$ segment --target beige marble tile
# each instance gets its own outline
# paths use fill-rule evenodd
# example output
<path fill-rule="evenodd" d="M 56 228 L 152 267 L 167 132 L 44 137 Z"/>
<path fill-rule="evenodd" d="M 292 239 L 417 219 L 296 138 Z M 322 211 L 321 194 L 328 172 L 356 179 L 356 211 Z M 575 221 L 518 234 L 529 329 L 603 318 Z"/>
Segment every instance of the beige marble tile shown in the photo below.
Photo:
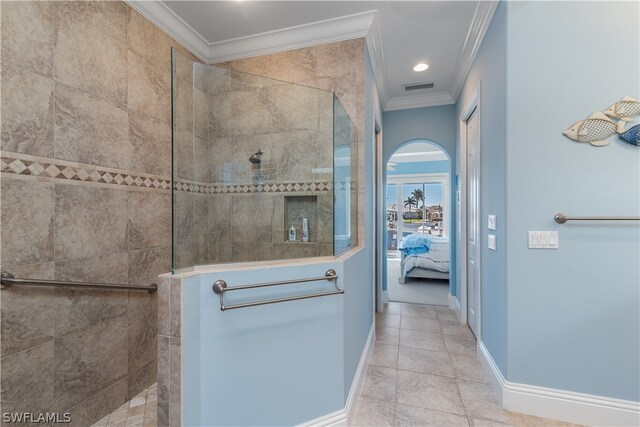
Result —
<path fill-rule="evenodd" d="M 470 338 L 462 336 L 456 335 L 444 335 L 444 338 L 448 353 L 459 354 L 467 355 L 472 357 L 476 355 L 477 352 L 476 347 L 476 342 L 475 338 Z"/>
<path fill-rule="evenodd" d="M 130 161 L 131 151 L 127 125 L 128 121 L 128 115 L 126 109 L 87 93 L 61 84 L 56 84 L 55 93 L 55 158 L 123 169 L 131 169 Z"/>
<path fill-rule="evenodd" d="M 128 283 L 128 275 L 129 265 L 127 257 L 127 252 L 117 252 L 119 253 L 103 254 L 94 257 L 74 259 L 65 261 L 60 261 L 55 263 L 56 273 L 56 280 L 105 283 L 124 284 Z M 88 290 L 88 295 L 90 295 L 92 290 Z M 93 295 L 104 295 L 101 293 L 97 293 Z"/>
<path fill-rule="evenodd" d="M 387 367 L 394 368 L 398 368 L 398 346 L 375 343 L 372 356 L 370 363 L 370 365 Z"/>
<path fill-rule="evenodd" d="M 463 427 L 469 425 L 467 418 L 463 416 L 409 405 L 397 403 L 395 410 L 395 419 L 394 426 L 398 427 L 413 426 L 424 426 Z"/>
<path fill-rule="evenodd" d="M 147 61 L 156 63 L 158 67 L 164 67 L 168 70 L 171 58 L 171 46 L 172 42 L 171 38 L 147 19 L 134 10 L 131 10 L 128 22 L 128 31 L 129 49 L 142 57 Z"/>
<path fill-rule="evenodd" d="M 129 264 L 128 283 L 138 285 L 149 285 L 153 283 L 158 283 L 158 275 L 171 272 L 171 248 L 168 246 L 133 251 L 129 252 Z"/>
<path fill-rule="evenodd" d="M 431 319 L 436 319 L 436 312 L 435 307 L 429 305 L 415 304 L 410 304 L 404 303 L 401 305 L 402 309 L 402 316 L 421 317 Z"/>
<path fill-rule="evenodd" d="M 141 114 L 133 112 L 129 112 L 129 135 L 131 147 L 131 156 L 130 160 L 131 168 L 136 171 L 165 176 L 171 176 L 171 129 L 169 123 Z"/>
<path fill-rule="evenodd" d="M 380 312 L 391 314 L 397 314 L 397 315 L 401 314 L 402 308 L 402 303 L 393 302 L 389 302 L 385 304 L 383 304 L 382 311 Z"/>
<path fill-rule="evenodd" d="M 171 195 L 169 192 L 151 191 L 130 191 L 128 198 L 128 222 L 127 226 L 128 238 L 128 247 L 129 251 L 146 248 L 162 246 L 168 248 L 171 244 Z"/>
<path fill-rule="evenodd" d="M 170 296 L 169 327 L 169 335 L 172 337 L 181 337 L 182 330 L 181 323 L 182 318 L 181 313 L 182 308 L 181 303 L 182 284 L 180 280 L 174 280 L 170 282 L 169 298 Z"/>
<path fill-rule="evenodd" d="M 55 298 L 50 301 L 55 306 L 55 336 L 60 337 L 125 315 L 127 311 L 126 307 L 128 296 L 127 291 L 92 289 L 64 288 L 55 288 Z M 87 259 L 67 261 L 56 263 L 56 280 L 71 281 L 84 281 L 102 283 L 127 283 L 127 253 L 109 254 Z"/>
<path fill-rule="evenodd" d="M 192 193 L 181 191 L 173 192 L 173 205 L 174 209 L 173 214 L 173 228 L 174 238 L 173 245 L 191 244 L 193 240 L 194 203 L 194 193 Z"/>
<path fill-rule="evenodd" d="M 1 79 L 2 89 L 0 96 L 0 112 L 2 116 L 1 131 L 1 146 L 3 150 L 47 157 L 53 156 L 53 89 L 54 85 L 52 80 L 3 62 Z"/>
<path fill-rule="evenodd" d="M 199 89 L 194 87 L 193 90 L 193 116 L 194 124 L 193 128 L 196 136 L 204 139 L 208 138 L 209 120 L 209 109 L 208 94 Z"/>
<path fill-rule="evenodd" d="M 158 295 L 142 292 L 131 291 L 127 305 L 128 339 L 128 395 L 131 396 L 143 390 L 156 381 L 157 365 L 156 361 L 157 355 L 158 317 Z"/>
<path fill-rule="evenodd" d="M 42 75 L 48 76 L 52 75 L 52 59 L 54 32 L 54 28 L 52 2 L 26 1 L 3 3 L 2 8 L 0 29 L 1 33 L 1 56 L 4 63 L 6 61 Z"/>
<path fill-rule="evenodd" d="M 351 426 L 361 426 L 365 427 L 378 426 L 392 426 L 394 418 L 394 403 L 390 401 L 383 401 L 364 397 L 358 398 L 358 400 L 353 419 L 349 424 Z"/>
<path fill-rule="evenodd" d="M 371 365 L 367 369 L 364 384 L 362 389 L 361 396 L 377 400 L 389 402 L 395 401 L 396 393 L 396 381 L 397 369 Z"/>
<path fill-rule="evenodd" d="M 392 328 L 376 327 L 375 332 L 375 340 L 376 344 L 384 344 L 398 346 L 400 333 L 399 329 Z"/>
<path fill-rule="evenodd" d="M 400 328 L 400 315 L 383 313 L 375 313 L 376 322 L 376 326 L 379 326 L 387 328 Z"/>
<path fill-rule="evenodd" d="M 452 335 L 457 335 L 472 339 L 475 338 L 470 328 L 466 325 L 462 324 L 458 321 L 440 320 L 439 323 L 443 334 Z"/>
<path fill-rule="evenodd" d="M 194 161 L 192 167 L 194 180 L 201 182 L 211 182 L 210 177 L 209 143 L 207 137 L 195 137 L 193 140 L 193 157 Z"/>
<path fill-rule="evenodd" d="M 144 114 L 164 122 L 169 123 L 170 119 L 170 105 L 171 101 L 170 90 L 170 76 L 167 69 L 160 69 L 153 64 L 146 61 L 142 58 L 129 50 L 128 57 L 128 105 L 131 111 Z"/>
<path fill-rule="evenodd" d="M 272 230 L 271 230 L 273 210 L 273 201 L 271 195 L 263 194 L 247 194 L 245 195 L 234 195 L 232 203 L 232 238 L 234 242 L 272 242 Z"/>
<path fill-rule="evenodd" d="M 429 350 L 446 352 L 445 341 L 444 343 L 443 335 L 435 332 L 426 332 L 400 329 L 400 345 L 406 347 Z"/>
<path fill-rule="evenodd" d="M 232 242 L 232 253 L 231 258 L 233 262 L 265 261 L 273 259 L 273 244 L 270 242 Z"/>
<path fill-rule="evenodd" d="M 127 375 L 127 316 L 122 316 L 113 320 L 104 322 L 87 329 L 67 335 L 55 341 L 54 396 L 56 408 L 69 408 L 73 406 Z"/>
<path fill-rule="evenodd" d="M 455 380 L 439 376 L 418 373 L 398 370 L 397 395 L 397 402 L 404 404 L 461 415 L 465 415 L 465 409 L 462 403 L 456 382 Z"/>
<path fill-rule="evenodd" d="M 315 243 L 288 243 L 273 243 L 273 249 L 272 258 L 277 260 L 284 259 L 304 258 L 311 257 L 318 257 L 320 246 Z"/>
<path fill-rule="evenodd" d="M 123 378 L 73 407 L 68 410 L 71 415 L 71 422 L 67 424 L 59 424 L 60 427 L 64 425 L 82 427 L 88 426 L 105 416 L 108 416 L 111 410 L 123 404 L 127 398 L 127 379 Z M 106 426 L 106 422 L 102 425 Z"/>
<path fill-rule="evenodd" d="M 510 423 L 508 412 L 501 408 L 497 400 L 491 385 L 472 381 L 458 380 L 458 386 L 466 412 L 469 417 L 485 419 L 506 423 Z"/>
<path fill-rule="evenodd" d="M 127 23 L 129 19 L 130 8 L 125 4 L 120 2 L 106 1 L 69 1 L 56 5 L 58 16 L 64 16 L 67 20 L 72 20 L 79 24 L 86 26 L 93 26 L 108 35 L 115 38 L 124 43 L 127 43 Z"/>
<path fill-rule="evenodd" d="M 460 354 L 450 354 L 452 364 L 456 378 L 461 379 L 482 382 L 488 382 L 483 372 L 483 370 L 479 362 L 476 357 Z"/>
<path fill-rule="evenodd" d="M 172 337 L 169 340 L 170 364 L 170 377 L 169 400 L 169 425 L 174 426 L 178 426 L 182 425 L 182 419 L 181 414 L 182 410 L 181 403 L 182 396 L 181 367 L 181 339 Z"/>
<path fill-rule="evenodd" d="M 440 333 L 440 326 L 437 320 L 421 317 L 415 317 L 402 315 L 401 322 L 401 329 L 406 330 L 411 330 L 425 332 L 431 332 Z"/>
<path fill-rule="evenodd" d="M 56 243 L 55 252 L 56 260 L 91 257 L 106 253 L 124 252 L 127 248 L 127 206 L 128 192 L 124 190 L 98 187 L 56 184 L 55 223 L 55 233 Z"/>
<path fill-rule="evenodd" d="M 127 55 L 126 40 L 119 40 L 96 26 L 85 20 L 87 11 L 83 9 L 80 3 L 55 2 L 54 11 L 56 24 L 53 62 L 54 66 L 54 74 L 58 81 L 65 84 L 85 91 L 120 105 L 125 105 L 127 101 Z M 105 22 L 100 17 L 96 19 L 100 22 Z M 100 45 L 100 50 L 94 47 Z"/>
<path fill-rule="evenodd" d="M 155 360 L 146 365 L 128 369 L 130 369 L 128 377 L 129 395 L 133 394 L 142 387 L 157 381 L 157 361 Z M 157 346 L 152 346 L 153 352 L 157 352 Z"/>
<path fill-rule="evenodd" d="M 158 426 L 169 426 L 169 403 L 170 373 L 170 354 L 169 337 L 160 335 L 158 338 L 158 355 L 157 359 L 158 367 L 157 398 L 157 420 Z"/>
<path fill-rule="evenodd" d="M 54 252 L 54 235 L 53 231 L 54 213 L 54 185 L 46 182 L 16 180 L 9 178 L 3 178 L 0 183 L 1 191 L 1 202 L 0 211 L 2 226 L 0 233 L 0 243 L 2 263 L 5 268 L 12 265 L 31 264 L 53 261 Z"/>
<path fill-rule="evenodd" d="M 1 402 L 3 412 L 10 413 L 33 412 L 33 413 L 50 412 L 54 409 L 53 403 L 54 393 L 54 345 L 52 340 L 36 347 L 2 358 L 1 365 L 2 382 L 1 387 Z"/>
<path fill-rule="evenodd" d="M 438 320 L 455 321 L 459 321 L 454 310 L 452 310 L 446 307 L 436 307 L 436 312 Z"/>
<path fill-rule="evenodd" d="M 403 370 L 444 376 L 454 378 L 454 373 L 448 353 L 442 352 L 404 347 L 400 347 L 398 358 L 398 368 Z"/>
<path fill-rule="evenodd" d="M 508 412 L 509 425 L 521 427 L 565 427 L 578 426 L 578 425 L 562 421 L 545 418 L 534 416 L 513 412 Z"/>
<path fill-rule="evenodd" d="M 16 286 L 4 291 L 0 300 L 2 313 L 1 322 L 1 345 L 0 354 L 2 358 L 18 352 L 52 340 L 54 336 L 54 307 L 52 303 L 55 290 L 51 288 L 21 287 Z M 17 278 L 54 279 L 54 263 L 47 263 L 13 267 L 6 269 Z"/>

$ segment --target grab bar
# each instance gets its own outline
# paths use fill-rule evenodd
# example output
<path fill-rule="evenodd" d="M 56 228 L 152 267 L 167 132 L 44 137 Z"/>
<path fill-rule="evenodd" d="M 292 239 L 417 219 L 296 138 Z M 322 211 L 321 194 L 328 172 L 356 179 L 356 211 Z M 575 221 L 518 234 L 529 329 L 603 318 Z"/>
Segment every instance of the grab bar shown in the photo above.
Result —
<path fill-rule="evenodd" d="M 149 285 L 110 284 L 104 283 L 74 282 L 35 279 L 25 279 L 15 278 L 11 273 L 5 272 L 0 273 L 0 289 L 4 289 L 14 285 L 43 286 L 65 287 L 86 288 L 114 289 L 117 290 L 144 290 L 153 293 L 157 291 L 157 284 L 153 283 Z"/>
<path fill-rule="evenodd" d="M 220 296 L 220 311 L 264 305 L 283 302 L 313 298 L 333 295 L 344 294 L 344 290 L 338 288 L 337 283 L 338 276 L 334 269 L 328 269 L 324 276 L 311 278 L 272 282 L 258 284 L 244 285 L 228 287 L 226 282 L 220 279 L 215 281 L 212 287 L 214 292 Z M 335 291 L 332 291 L 288 297 L 259 301 L 248 303 L 237 304 L 225 306 L 224 301 L 224 295 L 226 292 L 275 286 L 316 281 L 322 281 L 320 280 L 334 281 Z"/>
<path fill-rule="evenodd" d="M 640 221 L 640 216 L 569 216 L 564 213 L 557 213 L 554 217 L 555 222 L 559 224 L 563 224 L 569 221 Z"/>

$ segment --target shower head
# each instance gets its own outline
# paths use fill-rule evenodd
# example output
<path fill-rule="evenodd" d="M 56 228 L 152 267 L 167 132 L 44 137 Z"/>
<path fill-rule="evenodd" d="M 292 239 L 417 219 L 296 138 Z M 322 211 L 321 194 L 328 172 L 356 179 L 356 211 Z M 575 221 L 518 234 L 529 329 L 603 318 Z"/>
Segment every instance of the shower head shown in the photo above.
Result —
<path fill-rule="evenodd" d="M 260 158 L 263 153 L 264 152 L 260 149 L 258 149 L 258 151 L 250 156 L 249 161 L 254 164 L 260 164 L 261 162 L 261 158 Z"/>

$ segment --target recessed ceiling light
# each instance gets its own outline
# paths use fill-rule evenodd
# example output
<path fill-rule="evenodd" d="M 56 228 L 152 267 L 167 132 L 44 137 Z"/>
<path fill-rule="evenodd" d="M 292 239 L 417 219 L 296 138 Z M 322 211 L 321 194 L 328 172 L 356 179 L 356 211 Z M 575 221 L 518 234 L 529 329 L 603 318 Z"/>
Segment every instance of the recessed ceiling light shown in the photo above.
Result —
<path fill-rule="evenodd" d="M 430 67 L 425 63 L 420 63 L 415 66 L 414 66 L 413 70 L 417 72 L 419 72 L 427 70 Z"/>

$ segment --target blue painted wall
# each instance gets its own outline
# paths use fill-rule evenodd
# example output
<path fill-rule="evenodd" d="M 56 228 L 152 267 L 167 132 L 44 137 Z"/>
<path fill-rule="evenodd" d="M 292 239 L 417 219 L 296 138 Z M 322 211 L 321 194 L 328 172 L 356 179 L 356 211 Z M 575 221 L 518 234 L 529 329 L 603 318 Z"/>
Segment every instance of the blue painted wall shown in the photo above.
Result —
<path fill-rule="evenodd" d="M 338 283 L 350 295 L 358 285 L 357 281 L 346 282 L 341 262 L 333 261 L 309 264 L 287 265 L 276 267 L 261 266 L 214 273 L 205 273 L 183 282 L 183 329 L 185 333 L 183 345 L 183 384 L 185 408 L 183 415 L 183 424 L 188 426 L 281 425 L 297 425 L 342 409 L 345 401 L 344 388 L 343 312 L 348 308 L 342 295 L 337 295 L 227 311 L 223 312 L 219 309 L 219 297 L 211 291 L 211 284 L 218 279 L 223 279 L 231 286 L 252 283 L 295 279 L 302 277 L 323 276 L 328 268 L 334 268 L 339 276 Z M 309 283 L 296 283 L 288 286 L 247 290 L 226 295 L 224 303 L 229 304 L 333 290 L 333 282 L 320 281 Z"/>
<path fill-rule="evenodd" d="M 391 176 L 412 174 L 435 173 L 450 173 L 450 161 L 446 160 L 440 161 L 411 162 L 399 163 L 394 166 L 394 171 L 387 171 L 387 176 Z"/>
<path fill-rule="evenodd" d="M 446 152 L 450 159 L 450 170 L 456 170 L 456 112 L 455 105 L 442 106 L 383 112 L 383 164 L 386 165 L 393 153 L 402 146 L 412 141 L 424 141 L 436 143 Z M 454 255 L 456 251 L 456 230 L 453 225 L 450 229 L 451 252 L 450 293 L 455 296 L 456 288 L 456 261 Z M 455 195 L 455 174 L 451 174 L 450 181 L 451 219 L 451 224 L 455 225 L 457 221 L 454 207 Z M 383 277 L 386 277 L 386 258 L 383 263 Z M 386 200 L 386 194 L 383 194 L 383 201 Z M 386 290 L 386 281 L 382 287 Z M 385 171 L 385 182 L 388 173 Z"/>
<path fill-rule="evenodd" d="M 516 2 L 508 4 L 507 36 L 507 205 L 508 361 L 507 378 L 511 381 L 636 401 L 640 401 L 640 229 L 637 223 L 624 224 L 611 222 L 557 225 L 553 220 L 554 213 L 565 212 L 575 215 L 640 215 L 640 150 L 613 138 L 610 146 L 598 148 L 568 140 L 560 133 L 575 122 L 604 109 L 624 96 L 640 97 L 640 4 L 636 2 Z M 527 230 L 559 230 L 559 251 L 528 250 L 526 241 Z"/>
<path fill-rule="evenodd" d="M 502 2 L 496 12 L 469 74 L 458 100 L 456 117 L 460 117 L 476 92 L 476 88 L 480 87 L 481 171 L 481 217 L 480 221 L 481 233 L 480 239 L 481 255 L 481 291 L 482 308 L 481 335 L 484 343 L 503 374 L 507 371 L 507 329 L 506 308 L 507 288 L 506 275 L 507 263 L 506 228 L 506 125 L 509 112 L 506 108 L 506 15 L 508 3 Z M 488 214 L 495 214 L 497 218 L 497 251 L 489 251 L 486 244 Z M 458 123 L 455 128 L 459 132 Z M 459 281 L 455 284 L 459 288 Z"/>
<path fill-rule="evenodd" d="M 497 11 L 460 96 L 457 107 L 459 115 L 477 86 L 481 85 L 482 166 L 482 340 L 508 381 L 634 401 L 640 401 L 640 268 L 640 229 L 637 224 L 603 223 L 558 225 L 552 220 L 555 213 L 563 211 L 576 215 L 640 215 L 640 150 L 613 138 L 610 147 L 596 148 L 568 140 L 560 133 L 574 123 L 626 96 L 640 97 L 640 36 L 637 22 L 640 4 L 628 2 L 502 2 Z M 527 248 L 528 230 L 559 230 L 559 250 L 532 250 Z M 486 217 L 490 213 L 497 215 L 498 251 L 486 250 Z M 624 43 L 612 42 L 611 33 Z"/>

